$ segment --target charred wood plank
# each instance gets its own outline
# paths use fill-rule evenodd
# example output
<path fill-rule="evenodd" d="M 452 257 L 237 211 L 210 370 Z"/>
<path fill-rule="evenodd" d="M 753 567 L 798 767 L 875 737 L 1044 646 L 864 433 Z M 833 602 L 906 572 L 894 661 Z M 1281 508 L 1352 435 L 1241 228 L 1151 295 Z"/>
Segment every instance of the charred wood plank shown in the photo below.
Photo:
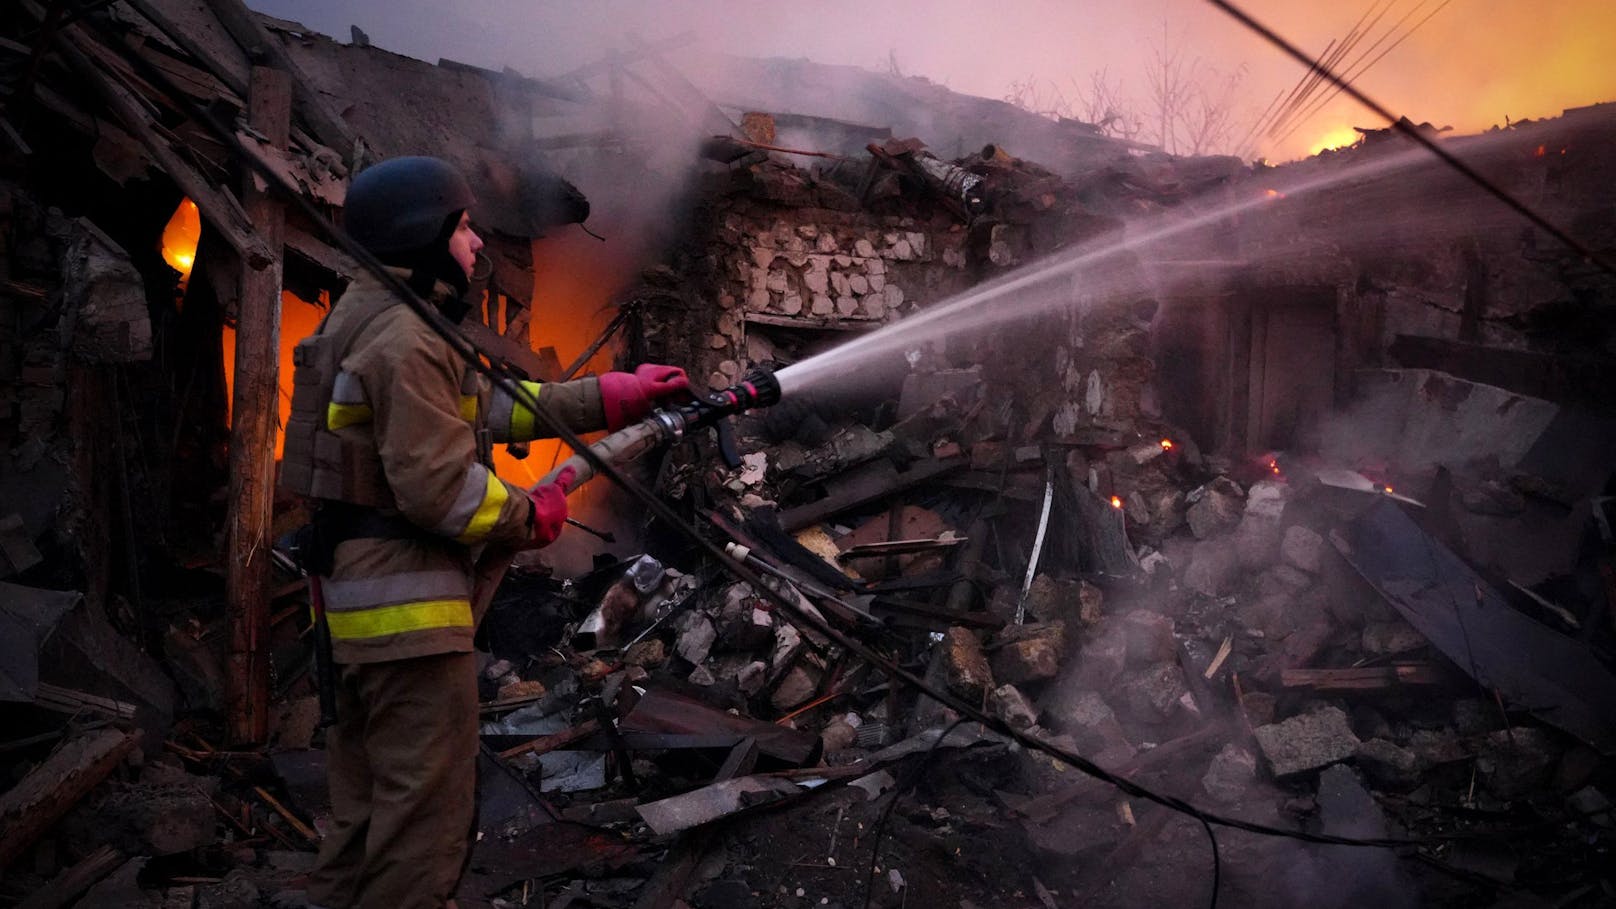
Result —
<path fill-rule="evenodd" d="M 1485 688 L 1608 754 L 1616 753 L 1616 718 L 1608 707 L 1616 701 L 1616 676 L 1581 642 L 1548 628 L 1514 609 L 1485 579 L 1438 541 L 1425 534 L 1395 502 L 1382 499 L 1330 539 L 1342 556 L 1397 612 L 1457 666 Z"/>
<path fill-rule="evenodd" d="M 1144 817 L 1135 824 L 1129 834 L 1099 862 L 1095 864 L 1087 885 L 1077 899 L 1074 905 L 1090 905 L 1096 903 L 1112 880 L 1136 860 L 1161 833 L 1169 820 L 1177 816 L 1175 811 L 1155 805 Z"/>
<path fill-rule="evenodd" d="M 98 92 L 110 110 L 183 192 L 196 203 L 204 218 L 240 256 L 255 267 L 261 267 L 278 256 L 254 229 L 252 220 L 233 195 L 214 186 L 160 135 L 157 126 L 139 99 L 93 63 L 85 49 L 94 42 L 76 25 L 69 25 L 58 32 L 54 39 L 59 51 L 72 69 Z"/>
<path fill-rule="evenodd" d="M 723 764 L 713 778 L 713 783 L 731 779 L 751 773 L 755 766 L 760 753 L 756 740 L 748 736 L 734 746 Z"/>
<path fill-rule="evenodd" d="M 72 740 L 51 755 L 13 788 L 0 797 L 0 870 L 17 858 L 43 833 L 113 771 L 133 750 L 140 740 L 140 733 L 104 728 Z"/>
<path fill-rule="evenodd" d="M 226 605 L 231 634 L 225 710 L 232 744 L 260 743 L 268 737 L 269 681 L 268 618 L 275 470 L 275 447 L 279 410 L 279 359 L 285 214 L 280 201 L 255 186 L 250 175 L 243 185 L 247 212 L 271 254 L 264 263 L 242 260 L 238 276 L 239 293 L 229 451 L 229 522 Z M 250 75 L 249 124 L 275 148 L 285 150 L 290 137 L 291 83 L 286 73 L 266 67 L 254 67 Z"/>
<path fill-rule="evenodd" d="M 676 904 L 688 887 L 693 873 L 714 842 L 718 841 L 726 825 L 721 823 L 685 832 L 677 838 L 634 905 L 638 909 L 668 909 Z M 747 738 L 735 744 L 728 757 L 715 776 L 713 782 L 717 783 L 749 773 L 755 764 L 759 753 L 755 739 Z"/>
<path fill-rule="evenodd" d="M 133 722 L 138 708 L 135 704 L 98 696 L 43 682 L 39 682 L 33 702 L 38 706 L 66 714 L 95 713 L 111 719 L 126 722 Z"/>
<path fill-rule="evenodd" d="M 245 56 L 232 56 L 228 59 L 223 59 L 218 55 L 210 53 L 206 47 L 174 18 L 164 6 L 151 0 L 126 0 L 129 4 L 168 38 L 204 67 L 239 97 L 245 98 L 248 91 L 249 66 Z"/>
<path fill-rule="evenodd" d="M 720 823 L 687 832 L 679 836 L 657 867 L 657 871 L 646 884 L 632 909 L 670 909 L 679 904 L 697 869 L 715 842 L 718 842 L 726 825 Z"/>
<path fill-rule="evenodd" d="M 109 874 L 126 860 L 126 855 L 109 845 L 103 845 L 59 874 L 18 904 L 17 909 L 58 909 L 71 903 L 102 878 Z"/>
<path fill-rule="evenodd" d="M 210 0 L 209 6 L 250 60 L 262 55 L 271 65 L 289 75 L 296 98 L 298 112 L 320 142 L 336 151 L 351 166 L 354 162 L 357 140 L 345 121 L 327 106 L 309 80 L 292 59 L 279 39 L 269 33 L 256 16 L 241 0 Z"/>
<path fill-rule="evenodd" d="M 1391 356 L 1404 367 L 1438 370 L 1470 381 L 1496 386 L 1516 393 L 1559 403 L 1584 407 L 1603 413 L 1616 412 L 1616 358 L 1549 353 L 1495 347 L 1447 339 L 1399 334 L 1388 349 Z"/>
<path fill-rule="evenodd" d="M 589 719 L 569 729 L 536 738 L 526 743 L 499 752 L 497 756 L 504 761 L 524 755 L 540 755 L 564 748 L 569 745 L 586 739 L 600 731 L 600 722 L 595 719 Z"/>
<path fill-rule="evenodd" d="M 1230 730 L 1222 722 L 1211 722 L 1195 731 L 1157 746 L 1110 770 L 1118 776 L 1130 777 L 1169 765 L 1187 755 L 1224 740 Z M 1063 806 L 1078 798 L 1112 791 L 1108 785 L 1092 778 L 1086 777 L 1065 788 L 1027 801 L 1016 809 L 1021 815 L 1035 822 L 1043 823 L 1054 817 Z"/>
<path fill-rule="evenodd" d="M 965 458 L 929 459 L 916 462 L 901 472 L 886 461 L 878 461 L 860 468 L 827 485 L 830 489 L 823 499 L 785 511 L 780 517 L 781 526 L 788 534 L 800 530 L 847 510 L 861 506 L 946 474 L 966 464 Z"/>
<path fill-rule="evenodd" d="M 469 318 L 459 325 L 463 333 L 483 351 L 522 371 L 530 380 L 544 382 L 557 381 L 562 373 L 562 368 L 554 349 L 548 347 L 536 352 L 529 347 L 500 334 L 489 326 Z"/>
<path fill-rule="evenodd" d="M 900 619 L 895 624 L 910 625 L 945 630 L 950 627 L 962 626 L 996 631 L 1004 626 L 1005 619 L 983 612 L 962 612 L 901 599 L 886 597 L 876 599 L 872 604 L 872 609 L 892 612 L 912 618 L 914 622 L 905 622 Z M 953 589 L 957 589 L 965 581 L 954 583 Z"/>
<path fill-rule="evenodd" d="M 1399 664 L 1395 665 L 1329 669 L 1283 669 L 1281 675 L 1282 688 L 1309 688 L 1322 692 L 1371 691 L 1395 689 L 1407 686 L 1440 684 L 1448 679 L 1445 673 L 1428 664 Z"/>
<path fill-rule="evenodd" d="M 619 725 L 623 733 L 674 733 L 700 735 L 731 733 L 755 739 L 760 753 L 793 766 L 817 764 L 823 746 L 817 735 L 750 718 L 733 715 L 691 698 L 665 691 L 653 689 L 645 694 Z"/>

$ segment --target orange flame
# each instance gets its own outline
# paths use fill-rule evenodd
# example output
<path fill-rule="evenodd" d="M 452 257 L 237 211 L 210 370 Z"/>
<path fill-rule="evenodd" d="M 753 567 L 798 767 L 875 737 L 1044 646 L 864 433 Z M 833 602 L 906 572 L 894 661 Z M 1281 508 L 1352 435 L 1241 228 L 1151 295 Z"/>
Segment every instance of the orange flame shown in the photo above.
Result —
<path fill-rule="evenodd" d="M 1265 196 L 1271 199 L 1281 199 L 1285 198 L 1283 193 L 1274 189 L 1268 189 L 1264 191 Z"/>
<path fill-rule="evenodd" d="M 180 282 L 182 286 L 187 282 L 193 268 L 201 230 L 200 210 L 192 200 L 185 198 L 180 203 L 161 234 L 160 251 L 165 262 L 181 275 Z"/>
<path fill-rule="evenodd" d="M 1123 509 L 1123 502 L 1121 498 L 1117 496 L 1112 496 L 1110 499 L 1110 503 L 1113 508 L 1119 509 Z"/>
<path fill-rule="evenodd" d="M 279 416 L 276 437 L 276 457 L 282 456 L 284 442 L 284 428 L 289 417 L 293 384 L 292 379 L 294 369 L 293 354 L 297 343 L 314 332 L 329 308 L 329 302 L 323 293 L 320 305 L 313 305 L 283 289 L 282 296 L 278 377 L 279 393 Z M 236 333 L 233 327 L 225 326 L 221 332 L 222 355 L 226 386 L 227 420 L 233 403 Z"/>
<path fill-rule="evenodd" d="M 1160 441 L 1160 445 L 1163 451 L 1169 451 L 1173 449 L 1174 443 L 1169 439 L 1164 439 Z"/>
<path fill-rule="evenodd" d="M 1275 459 L 1269 459 L 1268 466 L 1271 472 L 1276 475 L 1280 474 L 1280 468 Z"/>
<path fill-rule="evenodd" d="M 1394 490 L 1392 486 L 1387 485 L 1383 487 L 1385 494 L 1393 494 Z"/>

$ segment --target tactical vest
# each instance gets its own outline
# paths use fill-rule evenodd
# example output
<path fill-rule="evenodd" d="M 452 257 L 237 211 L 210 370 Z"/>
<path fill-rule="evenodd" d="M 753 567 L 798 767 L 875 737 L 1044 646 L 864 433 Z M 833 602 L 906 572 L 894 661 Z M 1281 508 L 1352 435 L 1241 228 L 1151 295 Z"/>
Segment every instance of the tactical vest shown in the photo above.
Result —
<path fill-rule="evenodd" d="M 368 296 L 364 299 L 348 299 L 339 305 L 359 307 L 339 330 L 327 331 L 333 315 L 328 315 L 314 334 L 300 341 L 294 349 L 293 395 L 286 428 L 279 486 L 288 493 L 313 499 L 342 502 L 389 512 L 396 511 L 396 503 L 384 471 L 373 433 L 366 428 L 371 420 L 371 406 L 357 377 L 342 371 L 341 362 L 374 319 L 403 302 L 390 295 Z M 477 440 L 477 459 L 485 466 L 492 467 L 492 440 L 479 405 L 479 384 L 477 371 L 468 367 L 461 375 L 460 414 L 472 426 Z"/>
<path fill-rule="evenodd" d="M 395 509 L 395 500 L 386 480 L 373 435 L 367 432 L 342 432 L 353 413 L 342 408 L 361 406 L 334 400 L 342 360 L 362 332 L 381 314 L 401 302 L 385 294 L 366 302 L 350 301 L 364 308 L 338 332 L 326 332 L 331 316 L 327 316 L 315 333 L 299 342 L 294 349 L 293 395 L 285 435 L 279 484 L 283 490 L 294 495 L 384 509 Z"/>

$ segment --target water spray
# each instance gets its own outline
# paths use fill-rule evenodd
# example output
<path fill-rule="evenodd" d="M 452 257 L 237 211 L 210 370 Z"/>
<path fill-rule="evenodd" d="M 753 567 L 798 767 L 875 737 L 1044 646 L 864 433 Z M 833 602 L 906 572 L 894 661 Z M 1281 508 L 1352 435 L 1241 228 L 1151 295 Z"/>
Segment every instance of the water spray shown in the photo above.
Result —
<path fill-rule="evenodd" d="M 1177 277 L 1155 273 L 1148 284 L 1130 283 L 1121 276 L 1142 256 L 1155 252 L 1166 262 L 1179 258 L 1188 240 L 1247 214 L 1279 206 L 1293 206 L 1318 193 L 1435 164 L 1425 147 L 1416 147 L 1371 158 L 1330 172 L 1261 185 L 1254 182 L 1233 188 L 1241 196 L 1198 210 L 1179 210 L 1128 223 L 1118 234 L 1033 262 L 932 305 L 905 318 L 782 369 L 777 377 L 788 396 L 846 375 L 860 362 L 904 352 L 946 338 L 984 332 L 1012 321 L 1050 312 L 1071 312 L 1083 306 L 1073 302 L 1070 288 L 1079 288 L 1088 300 L 1131 290 L 1158 294 L 1170 291 Z M 1467 140 L 1468 149 L 1485 150 L 1513 140 L 1507 133 Z M 1058 279 L 1070 283 L 1053 297 L 1040 288 Z M 1281 245 L 1276 251 L 1256 248 L 1244 252 L 1259 256 L 1291 254 Z M 1444 148 L 1444 161 L 1454 155 Z M 1266 260 L 1253 258 L 1253 265 Z"/>

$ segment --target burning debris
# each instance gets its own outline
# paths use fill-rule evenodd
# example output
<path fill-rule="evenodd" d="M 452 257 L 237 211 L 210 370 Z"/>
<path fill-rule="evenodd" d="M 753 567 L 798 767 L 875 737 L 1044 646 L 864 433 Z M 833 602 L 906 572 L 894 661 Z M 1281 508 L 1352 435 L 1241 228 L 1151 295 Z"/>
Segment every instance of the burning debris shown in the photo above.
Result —
<path fill-rule="evenodd" d="M 595 117 L 589 91 L 446 63 L 435 68 L 256 17 L 234 2 L 208 13 L 142 0 L 64 27 L 40 79 L 19 90 L 59 120 L 8 111 L 24 141 L 71 150 L 115 205 L 30 175 L 70 176 L 16 149 L 0 175 L 3 229 L 0 562 L 9 781 L 0 799 L 0 897 L 25 904 L 295 905 L 330 817 L 304 583 L 267 551 L 302 518 L 293 502 L 253 501 L 224 452 L 275 457 L 273 342 L 228 367 L 221 340 L 264 345 L 264 300 L 319 313 L 358 269 L 290 209 L 272 250 L 221 175 L 243 176 L 144 67 L 157 66 L 191 96 L 228 107 L 307 196 L 329 206 L 372 153 L 430 150 L 467 165 L 492 200 L 493 271 L 467 326 L 489 356 L 547 382 L 603 357 L 684 364 L 715 393 L 669 409 L 631 445 L 647 482 L 755 579 L 743 580 L 664 526 L 602 525 L 578 553 L 517 558 L 481 621 L 479 827 L 460 903 L 695 906 L 919 903 L 1139 905 L 1202 899 L 1200 825 L 1156 800 L 1103 782 L 1031 745 L 1048 744 L 1159 795 L 1278 830 L 1411 840 L 1418 865 L 1375 850 L 1355 894 L 1473 905 L 1528 891 L 1579 906 L 1609 897 L 1612 606 L 1611 439 L 1607 352 L 1576 339 L 1614 292 L 1609 281 L 1516 231 L 1390 216 L 1443 198 L 1389 134 L 1284 171 L 1222 159 L 1177 159 L 1060 124 L 1037 131 L 1053 170 L 996 143 L 953 159 L 884 127 L 699 103 L 704 143 L 686 231 L 622 296 L 621 314 L 569 369 L 530 335 L 533 237 L 588 213 L 564 175 L 577 149 L 641 142 L 632 131 L 505 136 L 407 136 L 369 105 L 345 120 L 329 107 L 399 80 L 417 100 L 473 88 L 490 123 L 516 102 Z M 1469 141 L 1481 163 L 1548 192 L 1593 239 L 1616 237 L 1607 184 L 1616 114 L 1601 106 Z M 1342 888 L 1337 847 L 1221 831 L 1223 897 L 1244 905 L 1293 905 Z M 253 120 L 264 94 L 280 96 L 279 133 Z M 269 262 L 285 279 L 265 297 L 245 279 Z M 279 63 L 270 77 L 247 62 L 260 43 Z M 1473 844 L 1490 836 L 1517 850 L 1507 861 Z"/>

